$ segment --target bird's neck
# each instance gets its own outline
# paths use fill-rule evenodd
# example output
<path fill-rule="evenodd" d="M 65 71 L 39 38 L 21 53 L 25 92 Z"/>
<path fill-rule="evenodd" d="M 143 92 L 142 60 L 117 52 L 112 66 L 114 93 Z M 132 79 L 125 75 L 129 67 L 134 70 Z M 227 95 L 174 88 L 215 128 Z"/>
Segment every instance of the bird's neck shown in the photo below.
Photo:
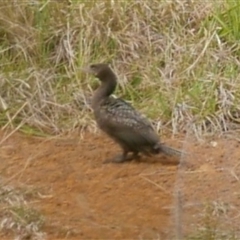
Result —
<path fill-rule="evenodd" d="M 101 81 L 101 84 L 95 92 L 92 101 L 92 106 L 94 110 L 102 101 L 106 99 L 115 91 L 117 84 L 117 79 L 115 75 L 116 74 L 109 74 L 109 75 L 104 77 L 104 80 Z"/>

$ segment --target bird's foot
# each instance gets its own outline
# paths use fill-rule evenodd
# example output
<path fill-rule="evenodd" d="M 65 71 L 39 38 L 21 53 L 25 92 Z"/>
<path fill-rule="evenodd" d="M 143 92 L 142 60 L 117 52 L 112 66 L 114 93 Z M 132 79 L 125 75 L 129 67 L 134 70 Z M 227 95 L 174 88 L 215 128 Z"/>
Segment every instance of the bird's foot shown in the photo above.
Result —
<path fill-rule="evenodd" d="M 119 154 L 121 155 L 118 155 L 111 159 L 108 159 L 103 162 L 104 164 L 107 163 L 122 163 L 131 161 L 135 159 L 137 159 L 140 157 L 136 154 L 133 154 L 129 156 L 128 154 L 128 156 L 124 154 Z"/>

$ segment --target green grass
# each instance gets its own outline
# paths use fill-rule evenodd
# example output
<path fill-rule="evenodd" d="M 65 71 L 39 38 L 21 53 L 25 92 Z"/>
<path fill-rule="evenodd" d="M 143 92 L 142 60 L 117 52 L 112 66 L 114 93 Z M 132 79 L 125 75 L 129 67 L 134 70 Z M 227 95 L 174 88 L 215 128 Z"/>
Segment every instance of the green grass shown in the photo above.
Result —
<path fill-rule="evenodd" d="M 50 1 L 46 0 L 24 1 L 17 0 L 0 3 L 0 10 L 0 125 L 2 129 L 18 129 L 27 134 L 44 136 L 87 127 L 96 129 L 88 103 L 93 91 L 97 86 L 97 81 L 81 72 L 80 68 L 91 63 L 102 62 L 109 62 L 119 77 L 119 84 L 116 94 L 131 102 L 138 109 L 155 121 L 167 126 L 172 133 L 176 134 L 184 130 L 191 130 L 198 137 L 208 133 L 221 133 L 229 129 L 232 122 L 239 124 L 240 106 L 239 57 L 239 47 L 240 5 L 237 0 L 214 1 L 169 1 L 165 0 L 141 1 L 84 1 L 80 0 L 64 1 Z M 207 239 L 194 237 L 190 239 Z"/>
<path fill-rule="evenodd" d="M 0 125 L 5 128 L 9 127 L 14 128 L 18 127 L 27 133 L 42 135 L 46 133 L 55 134 L 88 126 L 90 121 L 94 125 L 89 108 L 85 103 L 91 96 L 96 84 L 94 79 L 82 73 L 80 68 L 94 62 L 109 62 L 119 76 L 119 86 L 116 94 L 123 97 L 148 116 L 154 120 L 171 123 L 173 133 L 177 133 L 188 126 L 191 120 L 193 129 L 200 128 L 210 121 L 214 124 L 205 131 L 222 131 L 222 120 L 227 124 L 230 118 L 227 114 L 239 112 L 239 96 L 240 85 L 237 80 L 239 76 L 238 69 L 239 29 L 239 1 L 213 1 L 202 3 L 195 1 L 189 3 L 177 1 L 160 1 L 155 0 L 150 3 L 130 1 L 125 2 L 75 1 L 67 1 L 59 3 L 55 1 L 12 2 L 0 4 L 1 19 L 0 42 L 1 89 L 0 96 Z M 227 97 L 221 97 L 221 90 Z"/>
<path fill-rule="evenodd" d="M 42 230 L 44 223 L 44 219 L 42 215 L 35 209 L 31 206 L 30 201 L 35 197 L 33 192 L 25 189 L 18 188 L 14 188 L 9 186 L 0 186 L 0 206 L 1 210 L 0 217 L 0 229 L 2 234 L 11 232 L 16 238 L 21 239 L 45 239 L 45 234 Z"/>
<path fill-rule="evenodd" d="M 217 202 L 212 202 L 214 203 L 210 203 L 206 204 L 204 210 L 203 208 L 202 220 L 201 218 L 202 224 L 198 227 L 195 232 L 186 238 L 186 240 L 202 240 L 206 239 L 211 240 L 237 240 L 238 238 L 237 236 L 231 228 L 232 227 L 226 226 L 222 226 L 221 230 L 219 227 L 221 223 L 221 218 L 226 220 L 226 216 L 225 215 L 228 211 L 230 207 L 228 205 Z M 226 231 L 222 231 L 223 228 Z"/>

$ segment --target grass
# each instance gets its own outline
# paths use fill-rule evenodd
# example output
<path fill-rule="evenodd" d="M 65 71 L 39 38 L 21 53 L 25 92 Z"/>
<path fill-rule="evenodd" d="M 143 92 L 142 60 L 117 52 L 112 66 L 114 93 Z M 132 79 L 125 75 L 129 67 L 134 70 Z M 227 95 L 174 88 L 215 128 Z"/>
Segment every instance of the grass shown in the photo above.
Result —
<path fill-rule="evenodd" d="M 174 134 L 191 130 L 196 137 L 201 137 L 208 133 L 224 133 L 240 123 L 239 47 L 240 5 L 237 0 L 214 1 L 169 1 L 165 0 L 141 1 L 85 1 L 81 0 L 57 1 L 44 0 L 24 1 L 17 0 L 0 3 L 0 10 L 0 125 L 2 129 L 19 129 L 25 133 L 43 136 L 57 134 L 78 129 L 95 129 L 95 125 L 89 105 L 89 101 L 97 81 L 81 72 L 80 68 L 94 62 L 109 62 L 119 76 L 119 85 L 116 94 L 123 97 L 152 119 L 159 126 L 164 126 L 160 131 L 167 129 Z M 12 211 L 17 217 L 22 212 L 21 207 L 8 210 L 7 216 Z"/>
<path fill-rule="evenodd" d="M 187 237 L 186 240 L 204 240 L 202 239 L 214 240 L 218 239 L 219 240 L 237 240 L 238 236 L 236 235 L 232 229 L 226 229 L 230 226 L 222 226 L 222 229 L 218 227 L 221 223 L 221 218 L 224 218 L 224 215 L 228 215 L 225 213 L 227 213 L 229 206 L 220 202 L 213 202 L 205 205 L 205 208 L 203 209 L 202 220 L 202 224 L 194 234 Z M 225 231 L 221 231 L 221 230 L 225 228 Z"/>
<path fill-rule="evenodd" d="M 71 131 L 77 128 L 82 129 L 88 128 L 92 129 L 94 124 L 88 102 L 96 85 L 95 80 L 81 73 L 80 68 L 94 62 L 109 62 L 119 76 L 119 87 L 116 94 L 132 102 L 136 107 L 155 121 L 165 125 L 175 134 L 189 128 L 189 122 L 192 130 L 201 129 L 201 135 L 207 132 L 218 132 L 227 131 L 229 123 L 239 115 L 239 97 L 240 90 L 238 82 L 239 72 L 238 49 L 239 3 L 235 1 L 210 2 L 186 1 L 152 1 L 152 3 L 131 1 L 123 2 L 111 1 L 62 1 L 39 1 L 30 2 L 14 1 L 0 4 L 1 21 L 0 42 L 1 89 L 0 100 L 0 126 L 5 127 L 18 128 L 28 134 L 58 134 L 64 131 Z"/>
<path fill-rule="evenodd" d="M 13 239 L 34 239 L 38 240 L 45 239 L 45 234 L 41 229 L 44 223 L 44 219 L 42 215 L 36 210 L 30 206 L 30 199 L 31 193 L 23 189 L 17 189 L 10 186 L 0 186 L 0 206 L 1 210 L 0 217 L 0 229 L 2 234 L 11 232 L 16 237 Z"/>

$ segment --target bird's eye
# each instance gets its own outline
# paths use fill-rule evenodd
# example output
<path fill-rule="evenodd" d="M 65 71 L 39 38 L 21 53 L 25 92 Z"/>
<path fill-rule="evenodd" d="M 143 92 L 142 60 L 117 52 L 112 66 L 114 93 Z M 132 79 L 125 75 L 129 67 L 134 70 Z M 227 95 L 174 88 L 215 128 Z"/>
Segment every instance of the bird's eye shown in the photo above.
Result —
<path fill-rule="evenodd" d="M 89 67 L 92 69 L 96 69 L 96 65 L 93 64 Z"/>

